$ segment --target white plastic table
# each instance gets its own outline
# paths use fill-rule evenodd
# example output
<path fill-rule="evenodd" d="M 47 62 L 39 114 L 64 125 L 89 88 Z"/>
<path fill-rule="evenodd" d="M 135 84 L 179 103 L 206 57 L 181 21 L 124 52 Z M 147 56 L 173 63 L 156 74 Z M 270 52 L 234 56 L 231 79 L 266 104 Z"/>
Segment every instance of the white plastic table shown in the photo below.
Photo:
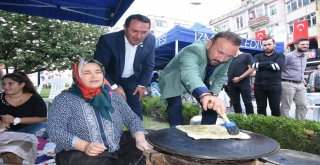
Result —
<path fill-rule="evenodd" d="M 307 107 L 308 109 L 312 109 L 313 111 L 313 120 L 318 121 L 320 120 L 320 112 L 319 114 L 320 108 L 320 93 L 307 93 Z"/>

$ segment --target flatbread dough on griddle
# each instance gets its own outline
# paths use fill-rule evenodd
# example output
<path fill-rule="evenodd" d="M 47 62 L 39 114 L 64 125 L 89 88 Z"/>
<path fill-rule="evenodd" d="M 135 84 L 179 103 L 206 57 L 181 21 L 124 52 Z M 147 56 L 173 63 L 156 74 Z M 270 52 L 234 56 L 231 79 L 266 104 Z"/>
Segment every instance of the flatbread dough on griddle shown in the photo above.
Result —
<path fill-rule="evenodd" d="M 250 136 L 247 134 L 240 131 L 240 133 L 236 135 L 230 135 L 225 127 L 218 125 L 178 125 L 180 126 L 176 126 L 176 128 L 186 133 L 190 137 L 197 140 L 200 139 L 250 139 Z"/>

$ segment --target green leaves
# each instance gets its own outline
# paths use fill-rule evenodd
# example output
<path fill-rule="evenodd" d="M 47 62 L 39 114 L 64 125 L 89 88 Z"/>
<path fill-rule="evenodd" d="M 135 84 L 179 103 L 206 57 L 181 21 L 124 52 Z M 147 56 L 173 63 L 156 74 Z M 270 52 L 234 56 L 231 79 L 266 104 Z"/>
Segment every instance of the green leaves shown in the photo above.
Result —
<path fill-rule="evenodd" d="M 160 97 L 144 97 L 142 100 L 144 115 L 153 117 L 154 118 L 161 121 L 167 121 L 167 104 L 165 103 L 160 101 Z M 191 118 L 199 114 L 200 108 L 199 104 L 192 104 L 185 101 L 183 101 L 182 104 L 182 113 L 184 120 L 184 121 L 187 125 L 189 123 Z"/>
<path fill-rule="evenodd" d="M 294 150 L 307 152 L 316 154 L 320 154 L 320 123 L 315 121 L 301 120 L 297 120 L 285 117 L 280 117 L 257 115 L 253 115 L 245 116 L 241 114 L 233 114 L 227 116 L 237 123 L 240 129 L 246 130 L 261 134 L 270 137 L 274 139 L 280 143 L 281 148 L 285 148 Z"/>
<path fill-rule="evenodd" d="M 0 63 L 4 63 L 8 66 L 12 66 L 17 70 L 23 70 L 28 73 L 32 73 L 41 70 L 64 69 L 71 68 L 73 63 L 80 58 L 91 58 L 95 49 L 95 45 L 100 35 L 106 33 L 110 29 L 105 27 L 85 24 L 66 21 L 54 20 L 43 18 L 18 14 L 2 11 L 0 11 Z"/>

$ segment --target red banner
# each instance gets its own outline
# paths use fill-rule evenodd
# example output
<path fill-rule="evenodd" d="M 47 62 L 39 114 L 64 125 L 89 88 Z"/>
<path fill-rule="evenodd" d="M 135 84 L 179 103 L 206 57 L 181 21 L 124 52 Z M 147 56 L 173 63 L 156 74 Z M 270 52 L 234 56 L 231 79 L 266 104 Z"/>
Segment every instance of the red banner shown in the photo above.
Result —
<path fill-rule="evenodd" d="M 256 31 L 255 34 L 255 40 L 261 40 L 265 38 L 266 38 L 266 31 L 264 30 L 259 30 L 261 31 Z"/>
<path fill-rule="evenodd" d="M 294 22 L 293 27 L 294 25 L 293 34 L 293 41 L 295 41 L 300 38 L 308 38 L 308 20 L 304 20 L 299 22 Z"/>

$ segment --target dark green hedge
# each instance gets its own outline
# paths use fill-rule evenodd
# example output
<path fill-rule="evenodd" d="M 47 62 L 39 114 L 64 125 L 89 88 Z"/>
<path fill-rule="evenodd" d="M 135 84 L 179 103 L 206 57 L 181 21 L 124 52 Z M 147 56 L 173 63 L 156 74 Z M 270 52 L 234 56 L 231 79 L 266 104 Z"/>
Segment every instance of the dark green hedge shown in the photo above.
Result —
<path fill-rule="evenodd" d="M 167 104 L 165 103 L 160 103 L 160 97 L 144 97 L 142 101 L 144 110 L 144 115 L 153 117 L 154 118 L 157 120 L 162 121 L 167 121 L 167 114 L 166 116 Z M 199 114 L 200 106 L 197 104 L 191 104 L 187 102 L 183 101 L 182 103 L 183 107 L 182 113 L 183 113 L 185 123 L 188 124 L 191 118 Z"/>
<path fill-rule="evenodd" d="M 241 114 L 229 114 L 229 118 L 235 121 L 238 125 L 240 129 L 242 129 L 258 133 L 272 138 L 279 142 L 282 148 L 290 149 L 294 150 L 307 152 L 316 154 L 320 154 L 320 123 L 315 121 L 301 120 L 301 121 L 290 118 L 284 117 L 280 117 L 257 115 L 250 115 L 246 117 Z"/>
<path fill-rule="evenodd" d="M 280 143 L 281 148 L 294 150 L 312 153 L 316 154 L 320 154 L 320 123 L 315 121 L 302 120 L 302 121 L 284 117 L 278 117 L 258 115 L 253 115 L 245 116 L 241 114 L 228 114 L 229 118 L 235 121 L 238 125 L 240 129 L 246 130 L 268 136 L 274 139 Z M 156 120 L 167 121 L 167 117 L 166 112 L 167 105 L 165 103 L 161 104 L 159 97 L 146 97 L 143 99 L 144 115 L 151 116 Z M 184 119 L 186 124 L 188 124 L 191 118 L 199 114 L 199 105 L 194 105 L 183 101 L 183 113 Z"/>

